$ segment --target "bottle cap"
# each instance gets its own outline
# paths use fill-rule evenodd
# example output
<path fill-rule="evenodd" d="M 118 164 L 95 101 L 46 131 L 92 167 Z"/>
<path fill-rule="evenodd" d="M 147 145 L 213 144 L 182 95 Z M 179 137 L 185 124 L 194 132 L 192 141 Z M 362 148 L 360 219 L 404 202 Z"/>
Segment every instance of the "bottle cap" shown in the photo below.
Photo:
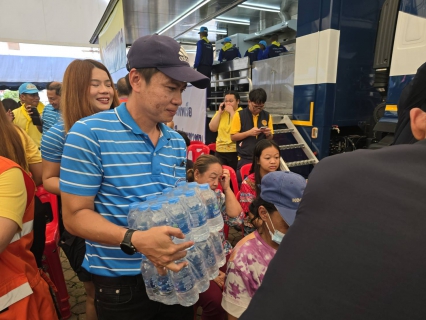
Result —
<path fill-rule="evenodd" d="M 170 199 L 169 197 L 168 203 L 170 204 L 174 204 L 179 202 L 179 198 L 177 197 L 171 197 Z"/>
<path fill-rule="evenodd" d="M 157 203 L 152 205 L 151 206 L 151 210 L 153 211 L 157 211 L 161 209 L 162 208 L 162 204 L 161 203 Z"/>
<path fill-rule="evenodd" d="M 185 193 L 185 196 L 190 197 L 190 196 L 194 196 L 195 194 L 195 190 L 191 189 L 189 191 L 188 189 Z"/>

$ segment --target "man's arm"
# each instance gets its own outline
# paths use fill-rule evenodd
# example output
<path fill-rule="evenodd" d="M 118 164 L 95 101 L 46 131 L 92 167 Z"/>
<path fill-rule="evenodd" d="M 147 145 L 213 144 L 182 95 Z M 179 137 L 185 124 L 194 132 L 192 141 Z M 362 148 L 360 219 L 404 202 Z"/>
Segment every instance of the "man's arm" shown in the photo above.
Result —
<path fill-rule="evenodd" d="M 44 188 L 48 191 L 54 194 L 59 195 L 60 195 L 59 183 L 60 167 L 60 163 L 51 162 L 43 159 L 42 162 L 43 171 L 42 176 L 42 180 Z"/>
<path fill-rule="evenodd" d="M 198 41 L 197 44 L 196 55 L 194 63 L 194 68 L 198 68 L 201 58 L 202 46 L 202 45 L 201 41 Z"/>
<path fill-rule="evenodd" d="M 222 105 L 224 105 L 224 102 L 222 102 L 219 107 L 219 109 L 211 120 L 209 124 L 209 127 L 210 131 L 215 132 L 217 133 L 220 122 L 221 115 L 223 112 L 221 109 Z"/>
<path fill-rule="evenodd" d="M 80 237 L 86 239 L 103 244 L 118 246 L 122 241 L 127 229 L 116 225 L 110 222 L 94 211 L 94 196 L 80 196 L 67 193 L 61 192 L 64 225 L 70 233 Z M 147 231 L 136 231 L 131 238 L 132 244 L 136 247 L 137 251 L 142 253 L 157 266 L 163 266 L 173 271 L 177 271 L 184 267 L 184 263 L 177 265 L 173 262 L 184 257 L 186 254 L 185 250 L 194 244 L 191 242 L 187 242 L 177 245 L 172 242 L 171 237 L 177 237 L 183 240 L 184 236 L 180 229 L 164 226 L 152 228 Z"/>
<path fill-rule="evenodd" d="M 222 55 L 223 51 L 222 48 L 219 53 L 218 61 L 221 62 L 223 61 L 223 56 L 222 58 L 223 53 Z"/>

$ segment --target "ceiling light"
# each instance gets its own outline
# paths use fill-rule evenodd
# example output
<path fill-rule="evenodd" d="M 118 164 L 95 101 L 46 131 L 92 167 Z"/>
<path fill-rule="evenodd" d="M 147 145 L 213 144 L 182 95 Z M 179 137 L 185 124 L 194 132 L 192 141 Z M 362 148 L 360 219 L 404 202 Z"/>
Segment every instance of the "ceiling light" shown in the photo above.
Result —
<path fill-rule="evenodd" d="M 232 24 L 249 25 L 250 25 L 250 21 L 246 20 L 239 20 L 224 18 L 215 18 L 214 20 L 217 22 Z"/>
<path fill-rule="evenodd" d="M 162 34 L 174 26 L 187 17 L 200 8 L 212 0 L 205 0 L 203 1 L 197 5 L 196 5 L 187 11 L 175 20 L 173 21 L 157 32 L 158 36 Z"/>
<path fill-rule="evenodd" d="M 237 6 L 239 7 L 256 10 L 265 11 L 280 13 L 280 9 L 276 7 L 261 6 L 254 4 L 245 3 Z"/>

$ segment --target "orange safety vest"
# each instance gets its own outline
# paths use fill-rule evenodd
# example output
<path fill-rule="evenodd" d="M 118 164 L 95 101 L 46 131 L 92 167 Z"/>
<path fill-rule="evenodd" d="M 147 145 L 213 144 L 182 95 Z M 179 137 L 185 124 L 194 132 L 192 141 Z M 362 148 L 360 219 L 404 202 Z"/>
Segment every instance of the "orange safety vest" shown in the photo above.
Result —
<path fill-rule="evenodd" d="M 36 264 L 35 258 L 30 250 L 33 240 L 34 198 L 36 188 L 34 182 L 26 172 L 18 165 L 14 162 L 4 157 L 0 157 L 0 175 L 4 172 L 15 167 L 22 170 L 27 192 L 27 203 L 25 212 L 23 218 L 23 223 L 22 230 L 14 235 L 10 243 L 0 255 L 0 319 L 57 319 L 52 299 L 49 292 L 47 283 L 42 278 Z"/>

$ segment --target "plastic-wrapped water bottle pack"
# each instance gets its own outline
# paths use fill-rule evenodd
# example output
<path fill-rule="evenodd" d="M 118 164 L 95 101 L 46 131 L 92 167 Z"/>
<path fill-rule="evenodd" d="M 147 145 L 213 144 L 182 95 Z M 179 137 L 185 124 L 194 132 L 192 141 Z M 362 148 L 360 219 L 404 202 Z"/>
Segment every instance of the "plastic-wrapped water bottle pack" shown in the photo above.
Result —
<path fill-rule="evenodd" d="M 158 196 L 148 196 L 144 202 L 133 203 L 129 206 L 128 221 L 129 228 L 144 231 L 154 227 L 167 225 L 180 229 L 184 235 L 184 239 L 173 238 L 173 242 L 177 244 L 189 241 L 195 241 L 194 245 L 188 249 L 185 257 L 175 263 L 188 262 L 188 266 L 177 272 L 156 268 L 147 257 L 142 256 L 141 271 L 149 299 L 170 305 L 179 304 L 186 306 L 194 305 L 199 300 L 199 294 L 209 289 L 210 281 L 218 276 L 220 268 L 226 263 L 226 259 L 222 244 L 222 237 L 219 231 L 223 229 L 224 224 L 215 193 L 210 188 L 208 184 L 203 184 L 180 182 L 176 188 L 167 188 L 163 190 L 163 194 Z"/>

